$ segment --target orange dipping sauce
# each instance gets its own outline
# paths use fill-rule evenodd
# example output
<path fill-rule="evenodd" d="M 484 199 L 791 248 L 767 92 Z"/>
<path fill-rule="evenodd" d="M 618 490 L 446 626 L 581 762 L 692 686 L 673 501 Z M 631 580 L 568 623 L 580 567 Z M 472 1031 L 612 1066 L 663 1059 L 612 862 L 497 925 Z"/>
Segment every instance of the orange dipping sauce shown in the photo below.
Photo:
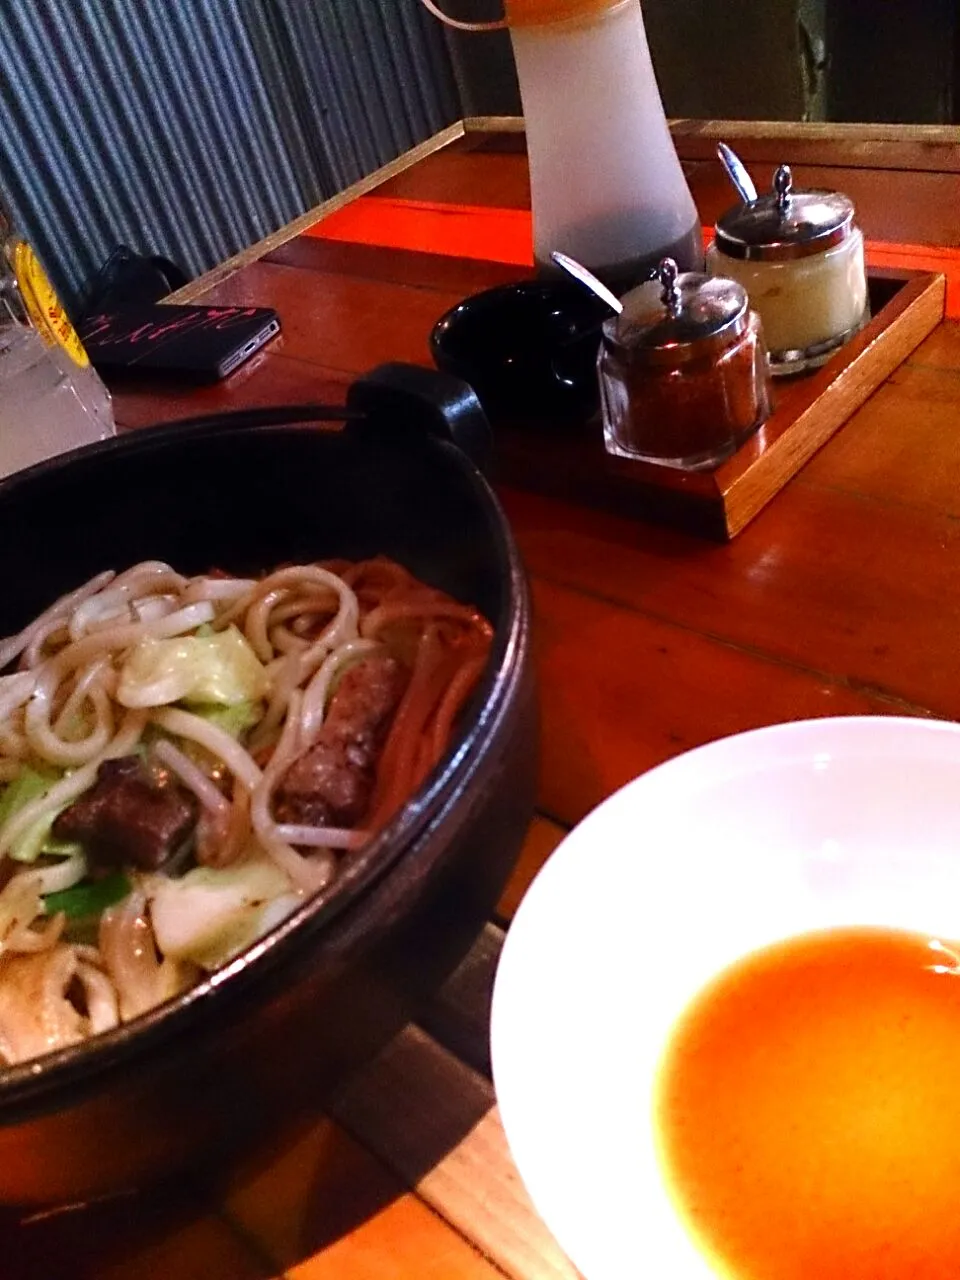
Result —
<path fill-rule="evenodd" d="M 896 931 L 852 929 L 801 936 L 750 955 L 716 978 L 685 1012 L 670 1042 L 658 1078 L 656 1117 L 661 1159 L 678 1211 L 721 1275 L 747 1280 L 958 1280 L 960 1265 L 960 948 Z"/>

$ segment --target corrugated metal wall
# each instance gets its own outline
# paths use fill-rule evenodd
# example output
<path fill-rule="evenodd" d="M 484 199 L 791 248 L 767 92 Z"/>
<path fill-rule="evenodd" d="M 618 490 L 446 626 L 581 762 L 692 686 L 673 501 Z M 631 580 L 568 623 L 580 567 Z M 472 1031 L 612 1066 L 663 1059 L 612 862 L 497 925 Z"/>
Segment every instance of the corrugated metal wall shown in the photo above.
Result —
<path fill-rule="evenodd" d="M 20 228 L 33 241 L 68 303 L 75 300 L 116 243 L 172 257 L 192 275 L 207 269 L 442 128 L 461 114 L 443 35 L 417 0 L 0 0 L 0 188 Z"/>

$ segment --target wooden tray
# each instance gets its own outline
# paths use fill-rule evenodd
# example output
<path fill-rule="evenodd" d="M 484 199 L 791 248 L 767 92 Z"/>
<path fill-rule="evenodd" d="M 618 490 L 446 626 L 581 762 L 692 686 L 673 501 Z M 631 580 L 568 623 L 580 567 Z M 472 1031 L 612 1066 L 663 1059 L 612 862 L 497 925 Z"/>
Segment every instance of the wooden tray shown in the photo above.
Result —
<path fill-rule="evenodd" d="M 668 523 L 720 540 L 731 539 L 760 511 L 940 322 L 945 308 L 945 277 L 939 274 L 897 269 L 872 269 L 868 279 L 872 318 L 869 324 L 822 368 L 810 375 L 774 383 L 775 409 L 769 421 L 730 458 L 712 470 L 693 473 L 670 467 L 611 457 L 604 449 L 599 418 L 575 428 L 497 423 L 497 478 L 504 483 Z"/>

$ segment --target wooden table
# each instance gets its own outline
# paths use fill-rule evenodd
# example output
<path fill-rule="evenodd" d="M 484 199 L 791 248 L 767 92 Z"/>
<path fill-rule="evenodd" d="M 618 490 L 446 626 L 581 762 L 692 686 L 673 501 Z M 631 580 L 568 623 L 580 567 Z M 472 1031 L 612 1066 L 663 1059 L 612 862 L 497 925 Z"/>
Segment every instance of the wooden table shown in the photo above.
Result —
<path fill-rule="evenodd" d="M 736 541 L 723 545 L 504 486 L 500 492 L 533 578 L 543 702 L 543 749 L 538 808 L 517 873 L 474 952 L 431 1009 L 368 1068 L 298 1144 L 217 1192 L 187 1186 L 182 1197 L 138 1200 L 1 1228 L 0 1277 L 206 1280 L 405 1278 L 420 1280 L 536 1280 L 575 1274 L 526 1201 L 496 1116 L 486 1046 L 489 986 L 502 934 L 529 880 L 571 824 L 636 773 L 706 740 L 775 721 L 836 714 L 901 714 L 960 718 L 960 327 L 949 319 L 940 326 Z M 414 156 L 185 290 L 187 298 L 276 306 L 285 325 L 282 341 L 220 387 L 201 391 L 140 390 L 117 393 L 117 418 L 126 428 L 226 408 L 340 398 L 353 376 L 387 359 L 429 363 L 426 339 L 435 318 L 466 293 L 523 274 L 530 255 L 527 174 L 521 136 L 508 121 L 459 125 Z M 960 131 L 950 130 L 678 123 L 674 133 L 705 223 L 729 198 L 712 151 L 724 135 L 762 175 L 784 159 L 794 164 L 798 183 L 838 186 L 857 200 L 873 261 L 932 266 L 948 273 L 948 311 L 960 314 Z"/>

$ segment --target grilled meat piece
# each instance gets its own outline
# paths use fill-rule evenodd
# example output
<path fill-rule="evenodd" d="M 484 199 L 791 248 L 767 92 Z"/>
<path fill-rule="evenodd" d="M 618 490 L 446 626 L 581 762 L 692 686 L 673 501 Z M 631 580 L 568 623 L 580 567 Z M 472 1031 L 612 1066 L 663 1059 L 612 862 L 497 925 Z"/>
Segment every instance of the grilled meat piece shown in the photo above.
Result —
<path fill-rule="evenodd" d="M 395 658 L 371 656 L 348 668 L 340 679 L 315 742 L 289 769 L 278 789 L 274 810 L 278 821 L 300 825 L 354 827 L 362 821 L 370 805 L 375 779 L 376 764 L 385 741 L 391 719 L 402 697 L 408 676 Z"/>
<path fill-rule="evenodd" d="M 59 838 L 80 841 L 93 865 L 131 864 L 145 870 L 158 869 L 182 846 L 196 826 L 198 805 L 195 796 L 171 780 L 161 785 L 137 755 L 104 761 L 100 766 L 94 786 L 59 815 L 53 825 L 53 834 Z"/>

